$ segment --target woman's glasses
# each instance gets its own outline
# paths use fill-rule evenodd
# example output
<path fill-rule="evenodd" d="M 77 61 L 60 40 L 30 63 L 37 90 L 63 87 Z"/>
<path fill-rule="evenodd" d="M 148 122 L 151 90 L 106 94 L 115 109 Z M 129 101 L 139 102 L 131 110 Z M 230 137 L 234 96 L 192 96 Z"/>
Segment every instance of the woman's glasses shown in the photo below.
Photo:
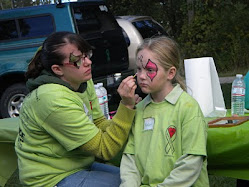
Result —
<path fill-rule="evenodd" d="M 79 69 L 82 63 L 85 63 L 85 59 L 88 58 L 89 60 L 92 56 L 93 55 L 92 50 L 91 50 L 87 52 L 82 54 L 83 55 L 76 56 L 71 53 L 70 54 L 69 59 L 69 63 L 63 63 L 66 65 L 73 65 L 77 68 Z"/>

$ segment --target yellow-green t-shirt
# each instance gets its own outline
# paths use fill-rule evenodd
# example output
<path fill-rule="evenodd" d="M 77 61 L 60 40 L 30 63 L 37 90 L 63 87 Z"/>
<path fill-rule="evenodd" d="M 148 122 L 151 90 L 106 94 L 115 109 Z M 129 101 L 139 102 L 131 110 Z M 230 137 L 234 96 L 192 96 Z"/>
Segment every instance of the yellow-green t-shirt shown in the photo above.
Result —
<path fill-rule="evenodd" d="M 163 182 L 166 177 L 170 175 L 170 173 L 174 168 L 175 163 L 182 155 L 187 154 L 200 155 L 207 156 L 206 150 L 207 126 L 200 108 L 198 104 L 194 99 L 181 89 L 179 85 L 176 85 L 172 91 L 166 96 L 165 100 L 159 103 L 154 103 L 151 99 L 149 95 L 141 102 L 137 106 L 137 112 L 135 118 L 135 124 L 132 129 L 128 142 L 124 151 L 124 153 L 135 155 L 135 163 L 142 177 L 141 184 L 152 186 Z M 208 184 L 206 161 L 204 162 L 200 176 L 196 182 L 199 186 L 203 182 Z"/>
<path fill-rule="evenodd" d="M 88 168 L 94 160 L 94 157 L 89 155 L 78 148 L 78 147 L 92 139 L 100 130 L 93 124 L 92 120 L 103 116 L 94 89 L 92 80 L 87 82 L 87 90 L 83 93 L 74 92 L 66 87 L 58 84 L 45 84 L 32 91 L 25 99 L 20 112 L 20 125 L 19 134 L 16 140 L 15 149 L 18 156 L 18 164 L 20 175 L 20 181 L 26 186 L 52 186 L 56 184 L 65 177 L 80 170 Z"/>

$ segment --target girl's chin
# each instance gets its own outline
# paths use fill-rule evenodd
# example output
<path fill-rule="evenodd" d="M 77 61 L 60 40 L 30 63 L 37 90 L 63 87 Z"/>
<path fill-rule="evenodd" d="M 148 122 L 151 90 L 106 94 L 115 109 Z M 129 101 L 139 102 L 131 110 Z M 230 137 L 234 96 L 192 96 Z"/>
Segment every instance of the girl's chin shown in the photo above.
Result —
<path fill-rule="evenodd" d="M 141 90 L 144 94 L 149 94 L 151 92 L 146 88 L 142 87 Z"/>

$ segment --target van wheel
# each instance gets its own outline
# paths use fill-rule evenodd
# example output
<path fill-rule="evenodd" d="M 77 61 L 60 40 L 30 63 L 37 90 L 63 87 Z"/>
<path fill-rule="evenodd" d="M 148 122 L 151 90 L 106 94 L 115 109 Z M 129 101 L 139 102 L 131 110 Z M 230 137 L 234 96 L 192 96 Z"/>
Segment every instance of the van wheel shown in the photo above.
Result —
<path fill-rule="evenodd" d="M 19 83 L 9 86 L 3 93 L 0 102 L 0 110 L 2 118 L 14 117 L 18 117 L 19 116 L 19 112 L 22 105 L 23 101 L 25 97 L 28 93 L 28 89 L 26 87 L 24 83 Z"/>

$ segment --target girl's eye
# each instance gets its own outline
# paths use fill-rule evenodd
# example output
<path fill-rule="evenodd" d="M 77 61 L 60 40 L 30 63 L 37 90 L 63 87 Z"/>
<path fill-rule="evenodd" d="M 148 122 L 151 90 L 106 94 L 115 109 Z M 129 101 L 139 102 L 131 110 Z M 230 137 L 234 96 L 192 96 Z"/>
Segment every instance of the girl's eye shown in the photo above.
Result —
<path fill-rule="evenodd" d="M 148 72 L 154 72 L 154 69 L 148 68 L 150 69 L 147 69 Z"/>

